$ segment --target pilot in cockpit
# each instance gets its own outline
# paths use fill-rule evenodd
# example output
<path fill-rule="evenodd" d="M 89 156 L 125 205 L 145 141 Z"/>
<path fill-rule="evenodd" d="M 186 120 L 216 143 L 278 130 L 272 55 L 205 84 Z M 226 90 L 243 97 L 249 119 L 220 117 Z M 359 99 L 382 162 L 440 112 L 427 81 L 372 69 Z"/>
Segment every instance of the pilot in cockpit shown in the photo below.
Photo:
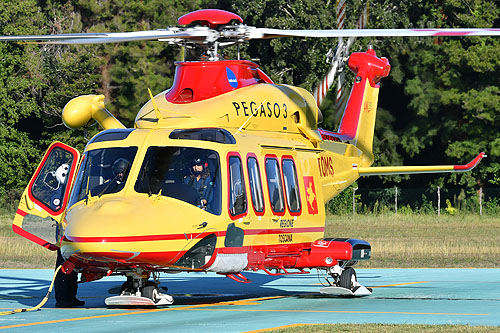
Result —
<path fill-rule="evenodd" d="M 212 178 L 210 175 L 210 171 L 208 167 L 208 163 L 200 157 L 197 157 L 192 160 L 192 163 L 190 169 L 190 174 L 184 177 L 183 183 L 191 186 L 198 191 L 200 198 L 200 206 L 206 210 L 207 204 L 211 202 L 213 196 L 212 185 Z"/>
<path fill-rule="evenodd" d="M 91 196 L 100 196 L 104 194 L 114 193 L 118 192 L 123 188 L 130 165 L 130 163 L 127 159 L 123 158 L 119 158 L 112 164 L 112 170 L 113 178 L 99 185 L 94 187 L 91 191 Z"/>

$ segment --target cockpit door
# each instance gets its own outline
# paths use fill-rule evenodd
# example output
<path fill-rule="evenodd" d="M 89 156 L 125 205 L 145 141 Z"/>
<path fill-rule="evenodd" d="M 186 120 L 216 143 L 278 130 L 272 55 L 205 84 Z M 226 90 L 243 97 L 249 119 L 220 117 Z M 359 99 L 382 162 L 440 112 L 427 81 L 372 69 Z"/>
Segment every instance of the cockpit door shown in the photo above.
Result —
<path fill-rule="evenodd" d="M 62 235 L 62 229 L 61 224 L 68 201 L 76 170 L 80 155 L 77 150 L 60 142 L 55 142 L 51 144 L 22 195 L 19 204 L 13 223 L 13 230 L 20 235 L 50 250 L 57 250 L 59 247 L 55 244 L 58 244 Z"/>

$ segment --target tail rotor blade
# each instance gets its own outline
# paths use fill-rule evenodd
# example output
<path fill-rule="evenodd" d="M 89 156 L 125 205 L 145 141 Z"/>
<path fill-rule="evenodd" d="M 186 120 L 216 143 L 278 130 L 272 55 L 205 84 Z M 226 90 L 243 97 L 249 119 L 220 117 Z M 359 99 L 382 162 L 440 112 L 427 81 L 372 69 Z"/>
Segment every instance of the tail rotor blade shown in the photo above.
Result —
<path fill-rule="evenodd" d="M 314 88 L 313 92 L 313 96 L 315 97 L 318 108 L 325 99 L 326 95 L 333 84 L 335 79 L 335 76 L 338 70 L 341 58 L 339 52 L 340 48 L 338 48 L 336 54 L 333 58 L 331 64 L 332 66 L 330 70 L 320 83 Z"/>
<path fill-rule="evenodd" d="M 343 87 L 345 76 L 344 72 L 341 72 L 338 77 L 337 84 L 337 90 L 335 107 L 336 111 L 334 118 L 334 122 L 338 124 L 343 113 L 347 99 L 347 93 L 346 95 L 345 90 Z"/>
<path fill-rule="evenodd" d="M 345 10 L 346 4 L 345 5 L 346 0 L 340 0 L 338 1 L 337 2 L 337 7 L 336 11 L 337 21 L 337 29 L 344 29 Z"/>
<path fill-rule="evenodd" d="M 339 74 L 337 81 L 337 93 L 335 106 L 336 110 L 335 122 L 341 116 L 337 115 L 342 112 L 345 101 L 343 85 L 345 75 L 343 73 L 344 62 L 347 60 L 350 46 L 354 43 L 356 37 L 349 37 L 346 43 L 344 42 L 342 37 L 339 37 L 339 42 L 336 53 L 331 62 L 332 67 L 324 78 L 313 91 L 313 96 L 315 97 L 318 107 L 322 104 L 327 93 L 334 81 L 336 73 Z M 337 3 L 336 16 L 337 14 L 337 32 L 344 28 L 346 0 L 339 0 Z M 362 29 L 365 27 L 368 20 L 368 3 L 367 3 L 356 23 L 356 29 Z"/>
<path fill-rule="evenodd" d="M 338 79 L 336 101 L 335 105 L 336 109 L 336 113 L 334 119 L 335 123 L 339 122 L 347 101 L 347 94 L 345 93 L 344 84 L 345 75 L 342 68 L 340 71 Z M 368 22 L 369 6 L 369 2 L 367 2 L 356 23 L 356 29 L 364 29 Z M 354 37 L 349 37 L 346 44 L 344 56 L 346 59 L 349 53 L 349 49 L 354 42 L 356 38 Z"/>

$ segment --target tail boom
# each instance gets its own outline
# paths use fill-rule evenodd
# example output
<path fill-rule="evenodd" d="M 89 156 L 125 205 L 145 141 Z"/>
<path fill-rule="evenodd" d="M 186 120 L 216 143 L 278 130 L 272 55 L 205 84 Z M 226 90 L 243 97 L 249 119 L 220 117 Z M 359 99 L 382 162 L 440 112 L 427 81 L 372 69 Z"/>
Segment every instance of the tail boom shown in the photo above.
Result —
<path fill-rule="evenodd" d="M 345 110 L 340 124 L 338 132 L 322 132 L 323 139 L 332 139 L 335 141 L 349 141 L 363 152 L 363 165 L 370 165 L 373 161 L 373 154 L 372 150 L 376 111 L 378 99 L 379 85 L 381 78 L 388 76 L 390 69 L 389 61 L 385 58 L 378 58 L 374 50 L 370 49 L 363 53 L 353 53 L 349 59 L 349 67 L 356 75 L 355 81 Z"/>
<path fill-rule="evenodd" d="M 462 165 L 447 165 L 425 166 L 396 166 L 374 167 L 362 167 L 358 168 L 359 176 L 372 176 L 376 175 L 379 176 L 385 175 L 408 174 L 440 173 L 447 172 L 464 172 L 472 170 L 486 155 L 483 151 L 470 162 L 466 164 Z"/>

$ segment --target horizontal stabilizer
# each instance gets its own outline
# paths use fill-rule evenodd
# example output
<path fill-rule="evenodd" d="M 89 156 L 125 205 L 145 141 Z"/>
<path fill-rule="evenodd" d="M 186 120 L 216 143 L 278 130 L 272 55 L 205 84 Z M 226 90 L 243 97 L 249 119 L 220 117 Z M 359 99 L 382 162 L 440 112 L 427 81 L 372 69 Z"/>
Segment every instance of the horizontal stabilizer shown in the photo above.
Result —
<path fill-rule="evenodd" d="M 463 172 L 472 170 L 481 160 L 481 159 L 487 155 L 482 151 L 477 157 L 467 164 L 463 165 L 447 165 L 425 166 L 397 166 L 375 167 L 362 167 L 358 168 L 359 175 L 362 176 L 387 175 L 406 174 L 417 174 L 432 173 L 455 172 Z"/>

